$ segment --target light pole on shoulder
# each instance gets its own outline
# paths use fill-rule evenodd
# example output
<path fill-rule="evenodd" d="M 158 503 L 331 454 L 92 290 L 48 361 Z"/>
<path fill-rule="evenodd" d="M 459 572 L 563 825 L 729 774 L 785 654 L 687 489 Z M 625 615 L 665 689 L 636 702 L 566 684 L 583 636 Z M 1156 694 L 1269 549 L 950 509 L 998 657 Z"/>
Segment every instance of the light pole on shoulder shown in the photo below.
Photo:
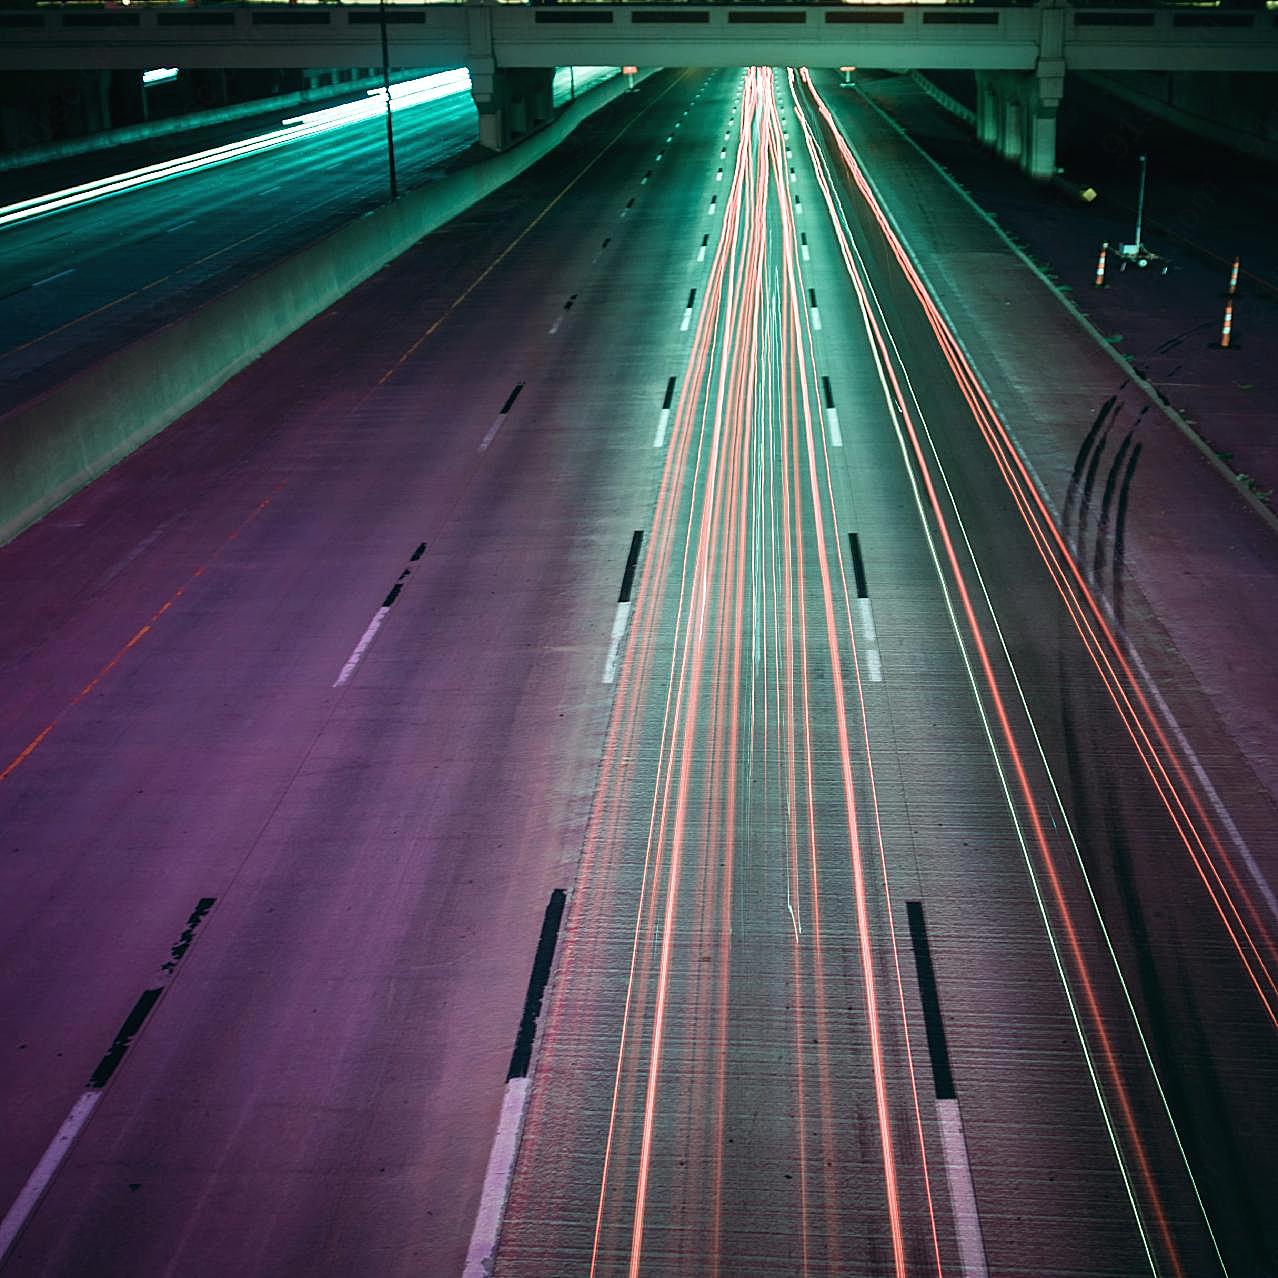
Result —
<path fill-rule="evenodd" d="M 391 94 L 390 85 L 386 0 L 379 0 L 380 31 L 381 39 L 387 144 L 388 175 L 391 201 L 398 199 L 398 190 L 394 149 Z"/>

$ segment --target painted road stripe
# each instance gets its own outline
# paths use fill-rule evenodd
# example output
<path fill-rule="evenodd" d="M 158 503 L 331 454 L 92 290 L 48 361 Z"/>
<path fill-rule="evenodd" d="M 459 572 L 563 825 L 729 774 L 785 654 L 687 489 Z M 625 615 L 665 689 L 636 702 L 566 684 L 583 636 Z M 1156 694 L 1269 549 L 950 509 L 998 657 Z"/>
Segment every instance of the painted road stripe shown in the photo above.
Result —
<path fill-rule="evenodd" d="M 493 441 L 504 422 L 524 386 L 522 382 L 516 385 L 507 398 L 497 416 L 479 444 L 478 451 L 482 452 L 487 450 Z"/>
<path fill-rule="evenodd" d="M 412 569 L 406 568 L 393 585 L 344 665 L 332 686 L 336 688 L 345 685 L 359 664 L 384 621 L 390 609 L 399 597 Z M 426 549 L 426 542 L 419 544 L 411 556 L 409 562 L 414 563 L 420 560 Z"/>
<path fill-rule="evenodd" d="M 859 537 L 856 532 L 849 532 L 848 536 L 852 557 L 858 599 L 864 599 L 868 597 L 868 592 L 866 578 Z"/>
<path fill-rule="evenodd" d="M 820 315 L 814 288 L 809 288 L 809 304 L 812 327 L 814 331 L 820 331 L 822 327 Z"/>
<path fill-rule="evenodd" d="M 795 197 L 795 209 L 796 213 L 801 214 L 802 212 L 802 204 L 799 196 L 796 192 Z"/>
<path fill-rule="evenodd" d="M 675 385 L 675 379 L 672 375 L 668 381 L 660 413 L 658 428 L 654 440 L 654 448 L 660 448 L 664 445 L 669 422 Z"/>
<path fill-rule="evenodd" d="M 100 1100 L 105 1086 L 118 1068 L 149 1014 L 164 991 L 178 963 L 191 946 L 197 928 L 216 902 L 216 897 L 203 897 L 198 901 L 176 943 L 171 947 L 168 961 L 161 965 L 161 985 L 144 991 L 138 998 L 99 1064 L 0 1224 L 0 1263 L 6 1257 Z"/>
<path fill-rule="evenodd" d="M 603 684 L 612 684 L 615 680 L 621 644 L 624 637 L 631 604 L 626 602 L 617 605 L 610 641 L 602 678 Z"/>
<path fill-rule="evenodd" d="M 634 579 L 642 543 L 643 531 L 636 530 L 633 535 L 623 575 L 619 597 L 602 678 L 603 684 L 612 684 L 615 680 L 622 642 L 624 638 L 630 610 Z"/>
<path fill-rule="evenodd" d="M 463 1270 L 463 1278 L 488 1278 L 492 1271 L 492 1262 L 502 1221 L 524 1116 L 530 1079 L 522 1077 L 507 1081 L 498 1123 L 484 1179 L 480 1202 Z"/>
<path fill-rule="evenodd" d="M 518 1148 L 530 1084 L 528 1073 L 537 1021 L 560 927 L 566 896 L 564 889 L 554 889 L 546 911 L 509 1072 L 498 1122 L 481 1192 L 481 1197 L 463 1271 L 463 1278 L 488 1278 L 491 1272 Z"/>
<path fill-rule="evenodd" d="M 806 262 L 810 260 L 810 253 L 806 233 L 800 233 L 800 244 L 802 260 Z"/>
<path fill-rule="evenodd" d="M 825 414 L 830 441 L 833 447 L 842 447 L 843 443 L 837 409 L 834 402 L 829 376 L 822 376 L 822 383 Z"/>
<path fill-rule="evenodd" d="M 102 1096 L 101 1090 L 89 1090 L 81 1094 L 6 1215 L 0 1225 L 0 1261 L 7 1254 Z"/>
<path fill-rule="evenodd" d="M 652 170 L 647 170 L 643 178 L 641 178 L 640 183 L 642 185 L 647 184 L 652 175 Z"/>
<path fill-rule="evenodd" d="M 680 331 L 687 331 L 690 326 L 695 300 L 696 290 L 694 287 L 690 292 L 680 327 Z"/>
<path fill-rule="evenodd" d="M 936 1104 L 961 1263 L 965 1278 L 989 1278 L 982 1232 L 959 1105 L 956 1099 L 937 1100 Z"/>
<path fill-rule="evenodd" d="M 716 182 L 721 182 L 723 177 L 723 171 L 722 167 L 717 169 L 716 178 Z"/>
<path fill-rule="evenodd" d="M 642 544 L 643 534 L 641 530 L 636 530 L 633 534 L 625 566 L 620 590 L 618 598 L 618 603 L 629 603 L 631 599 L 635 574 Z"/>
<path fill-rule="evenodd" d="M 938 1118 L 962 1269 L 966 1278 L 987 1278 L 988 1272 L 980 1220 L 974 1193 L 970 1163 L 945 1035 L 922 903 L 908 900 L 906 906 L 929 1053 L 931 1059 Z"/>
<path fill-rule="evenodd" d="M 716 212 L 717 195 L 712 195 L 707 211 L 708 215 L 712 215 Z"/>
<path fill-rule="evenodd" d="M 193 224 L 196 219 L 187 219 L 187 220 L 174 225 L 166 229 L 165 233 L 169 234 L 173 233 Z"/>
<path fill-rule="evenodd" d="M 703 236 L 702 240 L 699 247 L 696 260 L 699 262 L 704 262 L 708 247 L 708 234 Z"/>

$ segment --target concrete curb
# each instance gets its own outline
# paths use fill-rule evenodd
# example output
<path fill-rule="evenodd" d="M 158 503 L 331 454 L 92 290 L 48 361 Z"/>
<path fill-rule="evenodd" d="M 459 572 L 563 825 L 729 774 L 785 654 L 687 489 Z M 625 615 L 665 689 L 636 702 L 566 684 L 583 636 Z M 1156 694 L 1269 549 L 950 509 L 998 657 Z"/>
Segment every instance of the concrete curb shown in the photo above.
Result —
<path fill-rule="evenodd" d="M 527 170 L 567 137 L 581 122 L 628 90 L 618 76 L 593 89 L 566 108 L 552 123 L 513 149 L 415 191 L 356 220 L 165 327 L 147 335 L 0 418 L 0 544 L 4 544 L 214 392 L 230 378 L 426 236 Z"/>

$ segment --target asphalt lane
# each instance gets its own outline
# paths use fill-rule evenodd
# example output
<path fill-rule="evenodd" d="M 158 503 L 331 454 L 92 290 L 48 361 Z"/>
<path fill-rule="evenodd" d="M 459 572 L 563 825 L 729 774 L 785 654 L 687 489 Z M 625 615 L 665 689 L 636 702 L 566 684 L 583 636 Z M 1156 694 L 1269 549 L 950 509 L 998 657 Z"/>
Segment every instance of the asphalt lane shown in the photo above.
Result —
<path fill-rule="evenodd" d="M 1233 1272 L 1264 1272 L 1274 1162 L 1272 1026 L 1263 1013 L 1272 953 L 1239 885 L 1237 946 L 1193 870 L 1185 821 L 1149 774 L 1129 725 L 1151 722 L 1108 691 L 1075 618 L 1096 616 L 1079 584 L 1057 588 L 1060 548 L 1038 553 L 1022 482 L 1004 479 L 868 198 L 858 194 L 813 98 L 732 73 L 661 75 L 581 128 L 560 152 L 358 290 L 4 551 L 3 816 L 7 840 L 0 1019 L 16 1028 L 0 1081 L 14 1119 L 0 1169 L 4 1201 L 14 1200 L 143 990 L 163 991 L 3 1269 L 45 1274 L 460 1272 L 539 928 L 552 889 L 571 891 L 496 1272 L 789 1273 L 1206 1274 L 1217 1270 L 1208 1220 Z M 933 266 L 992 260 L 885 131 L 855 116 L 843 122 Z M 1000 364 L 997 337 L 961 316 L 1028 440 L 1093 394 L 1083 371 Z M 1106 606 L 1121 575 L 1126 623 L 1146 653 L 1167 637 L 1143 584 L 1146 510 L 1131 498 L 1131 558 L 1103 563 Z M 1216 778 L 1239 764 L 1189 671 L 1158 651 L 1173 705 Z M 1240 804 L 1243 834 L 1263 833 L 1265 807 Z M 1080 493 L 1064 526 L 1083 537 Z"/>
<path fill-rule="evenodd" d="M 121 346 L 170 321 L 381 203 L 388 198 L 385 124 L 379 117 L 266 152 L 0 230 L 0 411 L 29 399 Z M 464 93 L 395 112 L 397 182 L 406 191 L 436 179 L 477 142 L 477 114 L 469 93 Z M 589 90 L 605 69 L 580 67 L 574 90 Z M 240 139 L 279 128 L 279 116 L 268 129 L 259 117 L 241 126 Z M 70 185 L 66 164 L 51 167 L 49 191 Z M 567 68 L 556 77 L 556 101 L 574 91 Z M 192 143 L 183 150 L 168 139 L 175 156 L 201 149 Z M 296 116 L 323 109 L 322 103 L 293 110 Z M 107 157 L 92 156 L 85 164 L 100 170 Z"/>
<path fill-rule="evenodd" d="M 51 721 L 57 726 L 4 782 L 9 847 L 3 1022 L 14 1031 L 1 1088 L 12 1116 L 4 1151 L 4 1200 L 13 1201 L 142 991 L 154 985 L 198 900 L 217 901 L 104 1101 L 6 1267 L 13 1272 L 405 1272 L 460 1270 L 543 909 L 551 890 L 572 879 L 609 693 L 600 680 L 617 581 L 636 512 L 626 507 L 634 477 L 611 463 L 620 343 L 577 362 L 628 229 L 606 196 L 633 163 L 624 145 L 606 149 L 636 101 L 677 120 L 673 104 L 693 91 L 669 78 L 581 129 L 558 156 L 322 318 L 204 408 L 6 549 L 6 648 L 6 739 L 17 753 Z M 528 231 L 525 255 L 477 282 L 477 275 L 602 150 L 579 197 Z M 386 625 L 345 688 L 332 685 L 404 568 L 412 569 Z M 82 701 L 76 696 L 145 624 L 151 627 Z M 401 365 L 399 360 L 472 285 L 469 299 Z M 526 387 L 487 449 L 480 449 L 512 388 Z M 636 285 L 662 259 L 629 267 Z M 626 384 L 636 403 L 646 396 L 637 372 Z"/>

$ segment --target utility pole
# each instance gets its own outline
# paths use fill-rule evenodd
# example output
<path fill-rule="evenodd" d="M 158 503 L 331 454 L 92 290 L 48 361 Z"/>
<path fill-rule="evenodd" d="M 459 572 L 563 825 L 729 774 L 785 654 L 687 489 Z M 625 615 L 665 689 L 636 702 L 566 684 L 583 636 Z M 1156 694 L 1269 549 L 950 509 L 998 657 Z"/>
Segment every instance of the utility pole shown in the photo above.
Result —
<path fill-rule="evenodd" d="M 380 32 L 381 38 L 387 143 L 388 172 L 390 196 L 392 202 L 398 198 L 398 187 L 395 161 L 389 64 L 386 0 L 379 0 Z"/>

